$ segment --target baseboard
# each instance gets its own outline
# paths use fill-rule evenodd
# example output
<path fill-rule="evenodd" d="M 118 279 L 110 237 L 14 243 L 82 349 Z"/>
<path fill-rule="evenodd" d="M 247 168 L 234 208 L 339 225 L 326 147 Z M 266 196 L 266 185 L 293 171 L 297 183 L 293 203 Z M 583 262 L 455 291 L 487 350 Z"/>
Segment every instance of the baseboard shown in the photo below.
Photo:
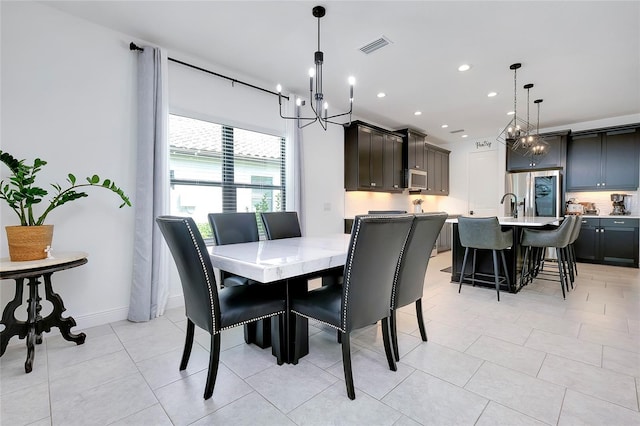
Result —
<path fill-rule="evenodd" d="M 83 330 L 127 319 L 129 309 L 128 306 L 107 311 L 82 315 L 72 315 L 77 325 L 71 329 L 72 334 Z M 184 299 L 182 294 L 168 297 L 165 310 L 184 306 Z M 25 340 L 14 336 L 7 345 L 10 346 L 17 344 L 25 345 Z M 58 327 L 52 327 L 50 332 L 44 334 L 47 336 L 55 336 L 60 334 Z M 63 314 L 63 318 L 68 316 L 68 311 Z"/>
<path fill-rule="evenodd" d="M 78 327 L 73 329 L 85 329 L 128 319 L 127 318 L 129 309 L 128 306 L 107 311 L 80 316 L 74 316 Z M 167 299 L 167 302 L 165 310 L 184 306 L 184 299 L 182 294 L 171 296 Z M 58 330 L 55 326 L 51 331 Z"/>

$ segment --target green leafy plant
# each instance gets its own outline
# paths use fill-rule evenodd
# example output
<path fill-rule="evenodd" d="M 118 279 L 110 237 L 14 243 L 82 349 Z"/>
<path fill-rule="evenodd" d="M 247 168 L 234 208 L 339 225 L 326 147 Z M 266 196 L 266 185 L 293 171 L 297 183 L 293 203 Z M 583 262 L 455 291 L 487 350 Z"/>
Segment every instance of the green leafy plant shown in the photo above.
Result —
<path fill-rule="evenodd" d="M 31 166 L 26 164 L 24 159 L 18 160 L 8 153 L 0 150 L 0 161 L 10 169 L 11 175 L 8 182 L 0 181 L 0 198 L 6 201 L 9 206 L 17 215 L 22 226 L 37 226 L 43 224 L 48 214 L 54 209 L 71 201 L 89 196 L 82 190 L 78 191 L 78 189 L 91 186 L 105 188 L 117 194 L 122 200 L 120 207 L 131 206 L 131 202 L 126 194 L 108 178 L 101 181 L 100 176 L 96 175 L 86 178 L 86 182 L 79 183 L 73 174 L 68 174 L 67 179 L 68 187 L 64 188 L 58 184 L 50 184 L 56 191 L 41 215 L 35 216 L 33 207 L 41 203 L 44 197 L 48 195 L 48 191 L 36 185 L 36 174 L 48 163 L 37 157 Z"/>

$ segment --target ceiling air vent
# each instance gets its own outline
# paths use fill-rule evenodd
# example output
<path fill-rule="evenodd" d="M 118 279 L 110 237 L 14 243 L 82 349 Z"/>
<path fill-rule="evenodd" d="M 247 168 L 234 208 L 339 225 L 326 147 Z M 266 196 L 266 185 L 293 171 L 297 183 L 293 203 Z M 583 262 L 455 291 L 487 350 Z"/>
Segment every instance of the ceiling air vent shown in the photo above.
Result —
<path fill-rule="evenodd" d="M 451 134 L 454 134 L 464 132 L 464 129 L 460 129 L 456 130 L 450 131 Z"/>
<path fill-rule="evenodd" d="M 390 44 L 391 42 L 389 39 L 384 36 L 381 36 L 381 37 L 359 48 L 360 51 L 366 54 L 370 54 L 377 50 Z"/>

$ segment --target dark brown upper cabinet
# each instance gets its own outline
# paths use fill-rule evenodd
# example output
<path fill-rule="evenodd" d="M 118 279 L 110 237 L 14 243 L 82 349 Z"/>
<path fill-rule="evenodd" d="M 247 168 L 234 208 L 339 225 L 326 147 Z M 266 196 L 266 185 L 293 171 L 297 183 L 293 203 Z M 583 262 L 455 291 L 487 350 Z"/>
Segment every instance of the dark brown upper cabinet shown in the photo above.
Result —
<path fill-rule="evenodd" d="M 346 191 L 364 191 L 403 192 L 403 158 L 402 135 L 376 127 L 360 121 L 356 121 L 345 127 L 344 156 L 344 182 Z"/>
<path fill-rule="evenodd" d="M 567 183 L 567 191 L 602 191 L 637 190 L 639 185 L 639 146 L 640 142 L 638 126 L 626 126 L 628 127 L 606 129 L 598 131 L 583 132 L 572 134 L 568 143 L 566 177 Z"/>

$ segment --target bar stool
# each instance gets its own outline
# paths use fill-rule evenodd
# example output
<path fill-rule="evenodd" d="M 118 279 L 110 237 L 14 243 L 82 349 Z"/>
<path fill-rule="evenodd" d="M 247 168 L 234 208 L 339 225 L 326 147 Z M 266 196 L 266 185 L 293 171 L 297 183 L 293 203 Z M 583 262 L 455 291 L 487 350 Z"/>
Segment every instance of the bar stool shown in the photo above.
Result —
<path fill-rule="evenodd" d="M 581 219 L 578 215 L 575 222 L 570 240 L 568 247 L 570 261 L 573 267 L 572 272 L 574 269 L 576 277 L 578 274 L 577 263 L 574 244 L 579 236 L 582 224 L 587 222 Z M 572 282 L 573 285 L 573 279 Z"/>
<path fill-rule="evenodd" d="M 497 295 L 497 300 L 500 300 L 499 290 L 500 284 L 505 282 L 509 288 L 510 284 L 509 276 L 503 251 L 513 245 L 513 230 L 503 231 L 498 221 L 497 217 L 477 218 L 465 217 L 458 217 L 458 231 L 461 244 L 465 249 L 465 251 L 460 279 L 459 294 L 462 287 L 462 283 L 465 277 L 465 270 L 469 249 L 473 249 L 473 256 L 471 280 L 475 286 L 476 282 L 490 283 L 490 281 L 475 279 L 476 253 L 477 249 L 488 250 L 492 250 L 493 260 L 493 274 Z M 500 278 L 499 274 L 498 253 L 499 251 L 505 274 L 504 278 Z"/>
<path fill-rule="evenodd" d="M 522 235 L 521 246 L 526 247 L 523 262 L 521 278 L 523 283 L 531 281 L 538 276 L 544 261 L 544 252 L 546 248 L 555 248 L 557 253 L 558 263 L 559 282 L 561 283 L 563 298 L 566 298 L 565 288 L 569 290 L 569 274 L 567 270 L 567 266 L 573 268 L 568 257 L 568 246 L 571 240 L 573 234 L 575 221 L 580 219 L 577 216 L 571 215 L 565 217 L 562 223 L 558 228 L 551 230 L 537 230 L 524 228 Z M 532 254 L 532 249 L 537 249 L 536 253 Z M 550 280 L 543 277 L 539 277 L 541 279 Z"/>

